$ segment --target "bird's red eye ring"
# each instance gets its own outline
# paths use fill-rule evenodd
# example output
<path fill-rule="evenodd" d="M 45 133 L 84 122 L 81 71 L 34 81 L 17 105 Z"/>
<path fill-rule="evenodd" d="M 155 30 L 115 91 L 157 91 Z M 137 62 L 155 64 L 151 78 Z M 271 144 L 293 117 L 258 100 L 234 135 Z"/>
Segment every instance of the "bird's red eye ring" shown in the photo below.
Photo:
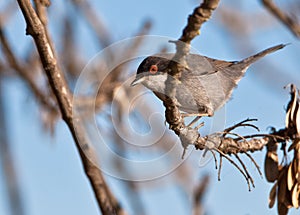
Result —
<path fill-rule="evenodd" d="M 157 73 L 158 69 L 157 65 L 151 65 L 149 72 L 152 74 L 153 74 Z"/>

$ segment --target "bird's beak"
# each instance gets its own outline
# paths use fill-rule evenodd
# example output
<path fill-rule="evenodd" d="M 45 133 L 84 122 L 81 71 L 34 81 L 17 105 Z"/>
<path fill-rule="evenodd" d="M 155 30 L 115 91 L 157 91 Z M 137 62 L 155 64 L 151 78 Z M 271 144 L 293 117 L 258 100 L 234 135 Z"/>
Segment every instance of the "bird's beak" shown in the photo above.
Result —
<path fill-rule="evenodd" d="M 137 77 L 132 81 L 133 82 L 129 85 L 134 86 L 136 85 L 139 84 L 145 80 L 145 76 L 143 76 L 137 75 Z"/>

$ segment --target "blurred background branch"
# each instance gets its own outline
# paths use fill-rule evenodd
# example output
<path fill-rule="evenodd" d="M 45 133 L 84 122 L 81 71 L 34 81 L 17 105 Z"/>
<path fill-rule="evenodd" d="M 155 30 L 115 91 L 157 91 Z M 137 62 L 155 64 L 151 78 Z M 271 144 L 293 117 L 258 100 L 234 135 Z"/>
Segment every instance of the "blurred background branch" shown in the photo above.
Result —
<path fill-rule="evenodd" d="M 26 30 L 26 34 L 32 36 L 34 40 L 42 62 L 43 67 L 48 78 L 49 84 L 56 98 L 62 117 L 70 129 L 84 167 L 84 170 L 91 183 L 92 187 L 100 209 L 103 215 L 118 214 L 124 214 L 121 207 L 108 187 L 97 164 L 97 161 L 93 155 L 94 153 L 90 146 L 90 143 L 87 141 L 85 131 L 81 125 L 76 125 L 76 119 L 74 119 L 72 111 L 72 95 L 65 79 L 64 75 L 59 68 L 55 56 L 55 52 L 51 41 L 44 24 L 39 18 L 35 12 L 29 0 L 18 1 L 19 5 L 27 24 Z M 44 17 L 43 13 L 38 15 Z"/>
<path fill-rule="evenodd" d="M 284 24 L 285 24 L 287 28 L 289 28 L 292 33 L 297 37 L 299 38 L 300 36 L 300 27 L 299 20 L 297 20 L 297 17 L 293 17 L 284 12 L 278 7 L 276 5 L 272 0 L 262 0 L 262 3 L 266 8 L 268 10 L 278 19 Z"/>

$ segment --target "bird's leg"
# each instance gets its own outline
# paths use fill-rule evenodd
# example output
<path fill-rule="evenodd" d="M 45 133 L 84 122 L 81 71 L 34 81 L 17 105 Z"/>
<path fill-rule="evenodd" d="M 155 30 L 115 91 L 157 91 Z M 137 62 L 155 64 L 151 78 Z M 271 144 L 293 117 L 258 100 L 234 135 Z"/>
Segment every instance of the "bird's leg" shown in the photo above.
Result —
<path fill-rule="evenodd" d="M 194 114 L 186 113 L 182 113 L 182 117 L 195 117 L 187 126 L 187 127 L 191 127 L 203 116 L 207 116 L 207 114 L 198 114 L 200 113 Z M 203 121 L 202 123 L 201 123 L 194 128 L 198 129 L 204 125 Z"/>
<path fill-rule="evenodd" d="M 259 131 L 259 128 L 256 126 L 252 124 L 251 124 L 247 122 L 257 121 L 257 119 L 248 119 L 250 118 L 247 119 L 242 121 L 234 125 L 227 128 L 222 132 L 224 132 L 224 136 L 223 134 L 224 137 L 227 133 L 229 133 L 233 130 L 239 127 L 245 126 L 252 127 Z"/>
<path fill-rule="evenodd" d="M 188 127 L 192 127 L 201 117 L 202 116 L 197 116 L 186 126 Z"/>
<path fill-rule="evenodd" d="M 203 125 L 204 127 L 204 122 L 202 122 L 194 128 L 197 130 L 199 130 Z"/>
<path fill-rule="evenodd" d="M 208 116 L 208 114 L 202 113 L 181 113 L 182 117 L 194 117 L 199 116 L 200 117 L 204 116 Z"/>

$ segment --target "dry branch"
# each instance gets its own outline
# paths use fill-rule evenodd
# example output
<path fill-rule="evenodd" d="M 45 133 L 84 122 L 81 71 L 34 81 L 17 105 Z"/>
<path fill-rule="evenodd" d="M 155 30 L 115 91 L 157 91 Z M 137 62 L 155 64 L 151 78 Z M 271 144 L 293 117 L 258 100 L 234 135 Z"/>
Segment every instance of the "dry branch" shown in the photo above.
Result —
<path fill-rule="evenodd" d="M 29 73 L 30 69 L 28 65 L 24 65 L 24 63 L 19 62 L 19 61 L 12 50 L 11 46 L 8 41 L 5 34 L 4 30 L 0 24 L 0 37 L 1 47 L 5 56 L 6 60 L 11 68 L 13 68 L 18 75 L 22 78 L 31 90 L 37 99 L 40 104 L 51 112 L 53 113 L 57 113 L 57 110 L 54 104 L 49 100 L 49 96 L 42 92 L 42 91 L 38 86 L 30 72 Z"/>
<path fill-rule="evenodd" d="M 11 144 L 10 140 L 8 136 L 7 122 L 7 115 L 5 115 L 4 98 L 5 92 L 3 92 L 3 76 L 4 75 L 0 74 L 0 150 L 0 163 L 2 167 L 4 183 L 6 188 L 6 192 L 8 197 L 8 203 L 11 215 L 25 215 L 24 207 L 24 203 L 22 200 L 22 192 L 21 187 L 19 182 L 20 176 L 18 173 L 16 166 L 16 162 L 12 153 Z"/>
<path fill-rule="evenodd" d="M 282 11 L 283 10 L 280 10 L 272 0 L 262 0 L 262 3 L 265 7 L 268 10 L 278 19 L 289 28 L 289 29 L 296 37 L 300 38 L 300 26 L 298 22 L 290 16 Z"/>
<path fill-rule="evenodd" d="M 42 64 L 48 79 L 50 85 L 56 98 L 63 118 L 70 130 L 74 140 L 82 162 L 86 174 L 89 179 L 96 197 L 98 205 L 102 213 L 106 215 L 117 214 L 122 214 L 123 212 L 120 206 L 110 191 L 97 165 L 93 150 L 91 148 L 85 136 L 84 128 L 79 125 L 73 117 L 72 112 L 72 95 L 65 79 L 64 75 L 58 66 L 56 58 L 51 47 L 49 39 L 46 34 L 44 26 L 38 17 L 29 0 L 17 0 L 27 24 L 26 33 L 27 34 L 32 36 L 34 40 L 41 59 Z"/>
<path fill-rule="evenodd" d="M 204 175 L 206 176 L 202 177 L 198 185 L 195 189 L 194 191 L 193 208 L 193 214 L 196 215 L 202 215 L 204 214 L 203 199 L 204 197 L 209 184 L 210 177 L 208 175 Z"/>
<path fill-rule="evenodd" d="M 104 24 L 101 18 L 102 17 L 99 17 L 94 9 L 87 0 L 74 0 L 72 1 L 74 5 L 78 10 L 86 18 L 87 22 L 91 27 L 96 34 L 99 44 L 105 47 L 111 44 L 111 35 L 107 28 Z"/>

